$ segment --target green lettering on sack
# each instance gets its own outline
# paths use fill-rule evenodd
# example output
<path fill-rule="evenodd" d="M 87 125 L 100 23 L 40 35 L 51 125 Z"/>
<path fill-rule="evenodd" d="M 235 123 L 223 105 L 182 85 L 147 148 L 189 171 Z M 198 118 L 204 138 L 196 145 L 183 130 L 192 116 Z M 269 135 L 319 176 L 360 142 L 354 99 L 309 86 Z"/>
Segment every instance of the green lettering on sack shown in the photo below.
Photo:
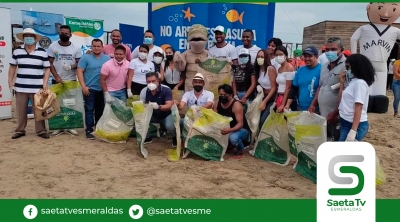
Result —
<path fill-rule="evenodd" d="M 48 120 L 49 126 L 49 130 L 70 129 L 82 128 L 84 127 L 83 122 L 83 114 L 80 112 L 76 111 L 76 110 L 65 107 L 61 107 L 61 112 L 56 115 Z"/>
<path fill-rule="evenodd" d="M 255 152 L 254 156 L 258 158 L 266 161 L 271 162 L 282 164 L 286 163 L 288 159 L 288 156 L 286 152 L 275 143 L 273 137 L 270 136 L 266 138 L 259 141 L 255 150 Z"/>
<path fill-rule="evenodd" d="M 295 167 L 294 170 L 300 174 L 316 183 L 317 175 L 317 165 L 312 159 L 307 156 L 307 154 L 301 151 L 298 155 L 298 162 Z"/>
<path fill-rule="evenodd" d="M 217 59 L 208 59 L 200 63 L 198 63 L 199 67 L 200 67 L 208 72 L 210 72 L 214 74 L 220 74 L 221 70 L 224 68 L 227 63 L 227 61 L 221 61 Z"/>
<path fill-rule="evenodd" d="M 297 147 L 295 141 L 295 137 L 293 137 L 289 132 L 288 136 L 289 144 L 290 153 L 295 156 L 297 157 L 298 155 Z"/>
<path fill-rule="evenodd" d="M 214 139 L 210 137 L 203 135 L 195 135 L 191 137 L 188 139 L 187 149 L 201 157 L 202 157 L 209 160 L 221 161 L 220 160 L 222 153 L 222 146 Z"/>

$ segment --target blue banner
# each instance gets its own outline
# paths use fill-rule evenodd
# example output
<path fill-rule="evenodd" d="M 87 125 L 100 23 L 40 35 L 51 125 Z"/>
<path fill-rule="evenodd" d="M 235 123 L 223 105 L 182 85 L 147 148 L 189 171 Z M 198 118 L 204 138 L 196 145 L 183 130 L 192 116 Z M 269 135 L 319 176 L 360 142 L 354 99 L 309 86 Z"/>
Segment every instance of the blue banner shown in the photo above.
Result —
<path fill-rule="evenodd" d="M 44 36 L 38 43 L 42 48 L 47 49 L 53 41 L 59 40 L 59 27 L 64 24 L 64 16 L 61 14 L 57 14 L 41 12 L 29 11 L 22 11 L 22 22 L 23 28 L 33 28 L 37 34 Z"/>
<path fill-rule="evenodd" d="M 202 24 L 209 30 L 209 46 L 213 44 L 214 35 L 213 31 L 216 26 L 221 25 L 225 27 L 226 31 L 226 41 L 235 46 L 242 45 L 241 34 L 245 29 L 252 29 L 255 35 L 254 44 L 262 48 L 266 48 L 267 42 L 273 35 L 275 8 L 275 3 L 149 3 L 149 23 L 148 27 L 154 32 L 156 45 L 161 46 L 164 44 L 170 44 L 175 50 L 184 51 L 189 47 L 187 40 L 187 29 L 194 24 Z"/>
<path fill-rule="evenodd" d="M 144 27 L 142 27 L 131 25 L 119 23 L 119 29 L 121 33 L 122 37 L 122 43 L 130 47 L 131 51 L 133 51 L 135 47 L 143 43 L 143 39 Z"/>

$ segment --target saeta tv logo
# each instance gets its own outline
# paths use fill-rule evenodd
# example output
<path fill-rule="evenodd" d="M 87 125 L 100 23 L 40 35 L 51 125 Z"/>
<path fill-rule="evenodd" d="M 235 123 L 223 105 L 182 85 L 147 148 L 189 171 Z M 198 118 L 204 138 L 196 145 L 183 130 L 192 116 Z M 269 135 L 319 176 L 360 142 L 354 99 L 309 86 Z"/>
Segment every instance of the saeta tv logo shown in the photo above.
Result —
<path fill-rule="evenodd" d="M 326 222 L 343 220 L 346 221 L 351 217 L 358 218 L 353 221 L 362 221 L 364 222 L 375 221 L 375 151 L 371 144 L 363 142 L 328 142 L 321 145 L 318 150 L 317 157 L 317 220 Z"/>

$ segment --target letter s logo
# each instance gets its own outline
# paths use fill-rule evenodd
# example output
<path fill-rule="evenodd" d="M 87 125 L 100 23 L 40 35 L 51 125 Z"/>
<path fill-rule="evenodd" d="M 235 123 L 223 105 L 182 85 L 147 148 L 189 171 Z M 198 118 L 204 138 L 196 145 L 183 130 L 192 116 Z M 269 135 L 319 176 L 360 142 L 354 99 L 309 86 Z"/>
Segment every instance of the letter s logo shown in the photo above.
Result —
<path fill-rule="evenodd" d="M 361 169 L 357 167 L 353 166 L 341 166 L 339 170 L 342 173 L 355 174 L 358 178 L 358 183 L 356 187 L 352 188 L 332 188 L 327 191 L 331 195 L 357 195 L 363 190 L 364 186 L 364 175 Z M 334 168 L 336 164 L 343 162 L 364 162 L 364 156 L 360 155 L 340 155 L 333 157 L 329 163 L 328 173 L 330 178 L 334 183 L 339 184 L 353 184 L 353 179 L 349 177 L 339 177 L 335 175 Z"/>

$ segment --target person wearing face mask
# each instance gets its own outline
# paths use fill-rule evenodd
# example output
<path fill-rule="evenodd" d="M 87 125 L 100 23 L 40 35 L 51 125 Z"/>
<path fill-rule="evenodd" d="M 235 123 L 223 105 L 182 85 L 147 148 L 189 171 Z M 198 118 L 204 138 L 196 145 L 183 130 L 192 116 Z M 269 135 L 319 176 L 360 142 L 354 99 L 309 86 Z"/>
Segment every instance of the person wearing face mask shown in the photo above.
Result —
<path fill-rule="evenodd" d="M 284 107 L 287 101 L 292 83 L 293 80 L 295 75 L 295 71 L 293 66 L 287 61 L 288 55 L 288 53 L 286 47 L 282 46 L 278 46 L 275 50 L 275 59 L 280 65 L 279 69 L 277 71 L 276 83 L 278 84 L 277 95 L 275 101 L 277 109 L 277 112 L 281 113 L 284 109 Z"/>
<path fill-rule="evenodd" d="M 340 89 L 345 88 L 341 95 L 338 111 L 340 118 L 340 136 L 339 141 L 347 141 L 351 142 L 356 141 L 362 141 L 368 132 L 369 128 L 368 117 L 367 112 L 370 92 L 369 91 L 370 86 L 375 82 L 375 71 L 373 65 L 367 57 L 361 54 L 351 54 L 346 60 L 346 65 L 349 69 L 345 72 L 342 72 L 339 77 L 340 81 Z M 349 76 L 351 79 L 347 87 L 344 87 Z"/>
<path fill-rule="evenodd" d="M 238 55 L 240 51 L 243 47 L 244 48 L 248 49 L 251 57 L 251 62 L 253 65 L 255 64 L 258 51 L 262 49 L 255 45 L 253 45 L 254 35 L 253 31 L 249 29 L 247 29 L 242 32 L 242 41 L 243 45 L 240 45 L 236 47 L 236 48 Z"/>
<path fill-rule="evenodd" d="M 12 58 L 10 60 L 10 66 L 8 72 L 8 83 L 12 94 L 15 93 L 16 104 L 17 126 L 11 139 L 16 139 L 25 136 L 26 132 L 28 104 L 28 100 L 30 100 L 34 103 L 34 95 L 42 88 L 45 90 L 49 89 L 47 85 L 50 74 L 50 64 L 48 60 L 48 56 L 44 48 L 38 47 L 36 43 L 43 37 L 35 33 L 35 31 L 31 28 L 25 28 L 22 33 L 16 34 L 17 38 L 24 42 L 24 44 L 16 48 L 13 52 Z M 35 131 L 38 136 L 45 139 L 49 138 L 45 125 L 45 121 L 34 121 L 35 125 Z M 15 74 L 17 74 L 15 82 L 14 81 Z"/>
<path fill-rule="evenodd" d="M 318 62 L 318 50 L 313 46 L 308 46 L 303 52 L 303 54 L 306 66 L 300 67 L 297 71 L 293 80 L 290 90 L 287 103 L 286 104 L 284 110 L 288 110 L 292 106 L 292 102 L 298 100 L 297 109 L 291 111 L 307 111 L 313 100 L 317 89 L 319 84 L 320 74 L 321 70 L 321 66 Z"/>
<path fill-rule="evenodd" d="M 257 85 L 257 81 L 254 69 L 254 67 L 251 63 L 251 57 L 248 49 L 242 48 L 239 52 L 239 65 L 232 68 L 233 76 L 233 80 L 232 85 L 234 93 L 234 98 L 239 101 L 243 104 L 247 104 L 251 102 L 254 98 L 255 93 L 254 93 Z"/>
<path fill-rule="evenodd" d="M 147 53 L 147 60 L 149 61 L 153 61 L 153 55 L 156 51 L 160 51 L 160 49 L 163 53 L 164 54 L 163 50 L 158 46 L 154 45 L 154 33 L 150 30 L 146 30 L 144 34 L 144 39 L 143 44 L 147 45 L 147 46 L 149 49 Z M 132 54 L 134 59 L 139 57 L 140 51 L 140 47 L 142 46 L 138 46 L 133 50 Z"/>
<path fill-rule="evenodd" d="M 219 97 L 218 101 L 216 103 L 217 105 L 213 107 L 213 110 L 221 115 L 232 118 L 232 120 L 230 123 L 230 127 L 221 130 L 221 134 L 225 135 L 229 134 L 229 142 L 234 148 L 234 154 L 233 158 L 238 159 L 242 157 L 244 149 L 250 144 L 250 131 L 245 117 L 245 113 L 243 109 L 243 105 L 237 100 L 233 98 L 233 90 L 231 86 L 227 84 L 224 84 L 218 87 Z"/>
<path fill-rule="evenodd" d="M 173 104 L 172 92 L 170 88 L 166 86 L 161 84 L 158 77 L 158 73 L 154 72 L 150 72 L 146 74 L 146 79 L 147 85 L 140 93 L 140 99 L 143 103 L 147 104 L 153 108 L 153 113 L 150 122 L 153 123 L 162 123 L 173 137 L 172 142 L 172 146 L 176 147 L 177 143 L 176 136 L 176 131 L 174 123 L 174 119 L 171 113 L 171 108 Z M 152 142 L 152 137 L 148 134 L 144 142 L 146 144 Z"/>
<path fill-rule="evenodd" d="M 105 102 L 109 103 L 113 101 L 113 97 L 125 102 L 127 98 L 127 94 L 132 97 L 130 90 L 126 90 L 127 77 L 128 73 L 129 65 L 129 61 L 127 61 L 125 57 L 126 53 L 126 48 L 121 45 L 115 48 L 114 54 L 114 58 L 110 60 L 103 64 L 101 71 L 100 81 L 101 87 L 104 93 Z"/>
<path fill-rule="evenodd" d="M 47 51 L 49 59 L 51 65 L 50 69 L 53 76 L 52 84 L 56 84 L 61 83 L 67 81 L 77 81 L 77 76 L 76 69 L 77 71 L 77 66 L 82 55 L 81 49 L 75 45 L 70 41 L 71 35 L 71 28 L 67 25 L 61 25 L 59 32 L 59 40 L 52 43 L 49 47 Z M 79 135 L 77 131 L 73 129 L 69 129 L 67 130 L 57 130 L 52 133 L 53 137 L 65 132 L 75 136 Z"/>
<path fill-rule="evenodd" d="M 280 64 L 276 62 L 274 58 L 275 58 L 275 54 L 274 54 L 276 47 L 284 45 L 281 39 L 277 38 L 271 38 L 268 42 L 268 46 L 267 50 L 269 54 L 269 58 L 270 56 L 272 66 L 274 66 L 277 71 L 280 65 Z"/>
<path fill-rule="evenodd" d="M 345 62 L 346 58 L 343 54 L 344 49 L 341 38 L 336 37 L 332 37 L 327 40 L 325 47 L 325 55 L 329 62 L 322 64 L 319 83 L 319 86 L 316 92 L 316 95 L 308 109 L 309 113 L 315 113 L 317 105 L 319 108 L 319 114 L 327 119 L 327 129 L 328 139 L 331 139 L 335 141 L 339 140 L 339 125 L 337 125 L 338 121 L 337 116 L 338 118 L 339 94 L 339 86 L 340 88 L 339 77 L 340 73 L 346 70 Z"/>
<path fill-rule="evenodd" d="M 272 66 L 268 51 L 266 50 L 261 50 L 257 53 L 257 57 L 255 66 L 255 70 L 258 87 L 257 91 L 263 90 L 264 94 L 263 100 L 259 108 L 261 112 L 261 116 L 259 125 L 259 129 L 260 129 L 270 113 L 270 108 L 274 101 L 277 87 L 276 81 L 276 69 Z"/>
<path fill-rule="evenodd" d="M 164 84 L 169 87 L 173 90 L 184 90 L 184 88 L 185 76 L 180 74 L 183 73 L 179 71 L 177 67 L 175 67 L 175 63 L 173 60 L 175 52 L 173 48 L 172 47 L 168 47 L 165 49 L 166 59 L 163 69 L 164 69 Z"/>
<path fill-rule="evenodd" d="M 164 79 L 164 60 L 164 53 L 161 49 L 155 52 L 154 51 L 153 58 L 153 63 L 155 68 L 155 72 L 158 72 L 159 74 L 159 76 L 161 83 Z"/>
<path fill-rule="evenodd" d="M 128 89 L 128 96 L 131 97 L 134 95 L 139 95 L 143 88 L 147 87 L 146 80 L 146 73 L 153 72 L 155 72 L 155 67 L 153 62 L 148 60 L 149 47 L 145 44 L 144 44 L 139 47 L 139 49 L 138 58 L 134 58 L 130 63 L 129 68 L 127 85 Z"/>

